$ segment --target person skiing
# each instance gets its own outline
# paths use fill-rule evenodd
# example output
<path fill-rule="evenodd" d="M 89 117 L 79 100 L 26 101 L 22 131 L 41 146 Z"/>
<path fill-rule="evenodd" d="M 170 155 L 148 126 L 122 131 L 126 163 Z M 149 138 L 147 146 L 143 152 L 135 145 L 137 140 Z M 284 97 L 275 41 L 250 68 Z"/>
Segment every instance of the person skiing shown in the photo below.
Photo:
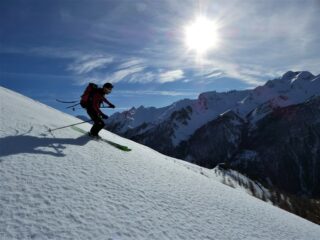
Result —
<path fill-rule="evenodd" d="M 104 128 L 105 124 L 103 120 L 104 119 L 108 119 L 108 116 L 103 113 L 100 109 L 100 105 L 104 102 L 108 104 L 110 108 L 115 108 L 115 106 L 105 98 L 105 94 L 110 94 L 114 86 L 110 83 L 105 83 L 102 88 L 97 88 L 92 91 L 89 96 L 87 102 L 87 107 L 86 105 L 87 112 L 91 119 L 94 123 L 89 133 L 89 136 L 96 138 L 100 138 L 101 137 L 97 134 L 101 131 L 100 130 Z"/>

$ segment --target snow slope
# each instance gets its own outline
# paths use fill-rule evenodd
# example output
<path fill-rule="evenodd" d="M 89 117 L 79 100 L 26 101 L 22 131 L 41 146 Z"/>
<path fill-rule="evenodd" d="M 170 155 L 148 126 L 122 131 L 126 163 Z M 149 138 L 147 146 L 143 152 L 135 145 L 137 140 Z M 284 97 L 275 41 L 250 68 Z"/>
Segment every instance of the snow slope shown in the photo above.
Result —
<path fill-rule="evenodd" d="M 63 129 L 49 134 L 46 129 L 74 123 L 80 120 L 6 89 L 0 87 L 0 106 L 1 110 L 0 127 L 0 239 L 161 239 L 317 239 L 320 235 L 320 226 L 258 200 L 236 189 L 231 188 L 194 170 L 198 166 L 192 166 L 179 160 L 167 157 L 149 148 L 105 131 L 100 134 L 105 138 L 131 147 L 132 152 L 123 152 L 102 142 L 93 141 L 70 128 Z M 89 124 L 79 125 L 86 130 L 90 128 Z"/>

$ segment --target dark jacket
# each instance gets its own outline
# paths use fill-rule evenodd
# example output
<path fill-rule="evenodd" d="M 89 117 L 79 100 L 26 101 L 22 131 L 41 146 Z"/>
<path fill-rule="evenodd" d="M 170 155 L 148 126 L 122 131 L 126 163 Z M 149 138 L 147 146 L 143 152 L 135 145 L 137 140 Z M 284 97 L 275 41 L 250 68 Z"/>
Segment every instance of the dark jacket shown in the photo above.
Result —
<path fill-rule="evenodd" d="M 102 88 L 98 88 L 97 91 L 94 92 L 92 98 L 90 99 L 89 108 L 90 108 L 98 115 L 104 115 L 100 109 L 100 105 L 104 102 L 108 104 L 108 105 L 112 104 L 103 96 L 105 95 Z"/>

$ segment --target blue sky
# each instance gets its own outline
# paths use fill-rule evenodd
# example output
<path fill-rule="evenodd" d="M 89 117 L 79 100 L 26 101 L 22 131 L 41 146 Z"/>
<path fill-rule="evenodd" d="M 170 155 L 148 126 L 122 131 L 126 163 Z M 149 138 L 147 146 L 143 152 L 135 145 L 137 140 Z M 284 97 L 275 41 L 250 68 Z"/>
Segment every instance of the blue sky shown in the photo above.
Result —
<path fill-rule="evenodd" d="M 76 114 L 82 111 L 72 112 L 64 109 L 64 105 L 57 103 L 54 99 L 77 100 L 88 82 L 104 83 L 111 82 L 115 85 L 113 93 L 107 98 L 118 107 L 113 111 L 120 111 L 139 105 L 161 107 L 183 98 L 196 98 L 203 91 L 224 91 L 251 88 L 263 84 L 266 80 L 278 77 L 289 70 L 307 70 L 315 74 L 320 73 L 320 16 L 320 0 L 227 0 L 192 0 L 105 0 L 27 0 L 2 0 L 0 4 L 0 85 L 14 90 L 61 110 Z M 204 16 L 218 24 L 219 44 L 199 57 L 195 51 L 188 49 L 185 42 L 185 27 L 200 15 Z M 108 109 L 107 114 L 114 113 Z"/>

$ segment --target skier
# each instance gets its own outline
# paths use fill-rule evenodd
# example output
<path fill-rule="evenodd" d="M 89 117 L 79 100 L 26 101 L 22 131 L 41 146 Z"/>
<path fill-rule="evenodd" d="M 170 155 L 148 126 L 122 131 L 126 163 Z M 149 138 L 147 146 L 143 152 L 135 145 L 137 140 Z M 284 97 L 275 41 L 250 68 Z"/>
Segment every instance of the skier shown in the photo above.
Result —
<path fill-rule="evenodd" d="M 108 119 L 108 116 L 103 113 L 100 109 L 100 105 L 104 102 L 108 104 L 110 108 L 115 108 L 115 106 L 104 97 L 106 94 L 110 94 L 114 86 L 110 83 L 105 83 L 102 88 L 98 88 L 91 92 L 87 102 L 87 107 L 86 105 L 87 112 L 90 117 L 94 123 L 89 133 L 89 136 L 96 138 L 101 138 L 98 134 L 100 130 L 104 128 L 105 124 L 103 120 L 104 119 Z"/>

